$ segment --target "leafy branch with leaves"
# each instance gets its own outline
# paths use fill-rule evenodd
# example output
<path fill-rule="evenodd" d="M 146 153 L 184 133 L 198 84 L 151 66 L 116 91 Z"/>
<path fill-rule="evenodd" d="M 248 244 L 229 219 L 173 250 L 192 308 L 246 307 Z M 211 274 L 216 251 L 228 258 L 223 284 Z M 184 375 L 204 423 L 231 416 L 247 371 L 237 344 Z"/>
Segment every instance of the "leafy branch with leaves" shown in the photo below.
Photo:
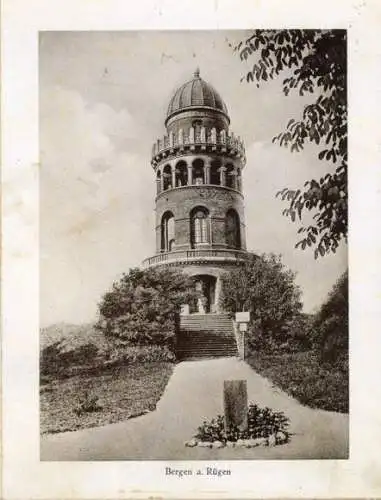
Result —
<path fill-rule="evenodd" d="M 329 166 L 327 174 L 319 179 L 306 180 L 303 187 L 298 189 L 284 188 L 276 194 L 289 205 L 282 213 L 293 221 L 302 221 L 303 212 L 308 211 L 313 212 L 312 224 L 302 225 L 297 232 L 302 236 L 295 246 L 304 249 L 308 246 L 314 248 L 315 259 L 330 252 L 335 252 L 341 241 L 346 241 L 348 221 L 347 214 L 347 165 L 348 159 L 347 144 L 347 43 L 346 30 L 254 30 L 250 36 L 233 47 L 241 60 L 251 65 L 251 58 L 256 57 L 254 64 L 240 81 L 255 82 L 257 87 L 262 83 L 275 78 L 282 73 L 286 73 L 282 83 L 285 96 L 297 91 L 301 97 L 307 92 L 317 96 L 316 101 L 306 106 L 300 119 L 291 119 L 287 124 L 285 130 L 272 139 L 281 146 L 289 147 L 292 152 L 300 152 L 309 141 L 321 147 L 317 157 Z"/>

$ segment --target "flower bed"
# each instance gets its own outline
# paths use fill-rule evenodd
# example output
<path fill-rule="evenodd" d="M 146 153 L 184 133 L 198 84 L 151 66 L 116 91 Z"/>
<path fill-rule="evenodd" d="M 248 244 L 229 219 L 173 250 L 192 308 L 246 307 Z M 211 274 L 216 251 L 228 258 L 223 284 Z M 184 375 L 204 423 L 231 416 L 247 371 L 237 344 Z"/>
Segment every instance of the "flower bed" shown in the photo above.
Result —
<path fill-rule="evenodd" d="M 209 421 L 205 420 L 191 440 L 184 444 L 189 447 L 197 446 L 202 447 L 220 448 L 225 447 L 242 447 L 273 446 L 286 443 L 290 440 L 290 435 L 287 430 L 289 425 L 289 419 L 281 412 L 276 412 L 267 407 L 261 409 L 258 405 L 251 403 L 248 408 L 247 429 L 241 430 L 236 426 L 231 426 L 226 430 L 224 417 L 220 415 Z"/>

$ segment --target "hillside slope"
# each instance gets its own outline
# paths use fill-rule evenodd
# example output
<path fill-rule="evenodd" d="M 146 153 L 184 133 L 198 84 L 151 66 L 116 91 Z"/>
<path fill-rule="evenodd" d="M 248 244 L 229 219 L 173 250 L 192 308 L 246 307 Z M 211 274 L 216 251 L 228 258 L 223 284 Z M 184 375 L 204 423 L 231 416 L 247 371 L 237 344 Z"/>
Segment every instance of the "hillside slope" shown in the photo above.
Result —
<path fill-rule="evenodd" d="M 99 349 L 105 348 L 106 344 L 103 334 L 95 329 L 94 323 L 80 325 L 74 324 L 70 324 L 62 322 L 40 329 L 40 351 L 47 347 L 59 342 L 61 343 L 60 348 L 63 351 L 76 349 L 88 344 L 94 344 Z"/>

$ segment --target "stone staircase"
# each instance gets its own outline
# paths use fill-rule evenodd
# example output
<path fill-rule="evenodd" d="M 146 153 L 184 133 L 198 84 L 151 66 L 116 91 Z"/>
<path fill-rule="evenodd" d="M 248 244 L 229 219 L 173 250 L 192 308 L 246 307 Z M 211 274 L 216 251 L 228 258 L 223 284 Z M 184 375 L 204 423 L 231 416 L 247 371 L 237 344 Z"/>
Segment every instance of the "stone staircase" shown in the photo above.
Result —
<path fill-rule="evenodd" d="M 238 356 L 232 321 L 227 314 L 195 314 L 191 315 L 181 316 L 180 323 L 180 331 L 178 337 L 176 350 L 178 359 L 182 360 L 187 359 L 210 358 L 219 357 Z"/>

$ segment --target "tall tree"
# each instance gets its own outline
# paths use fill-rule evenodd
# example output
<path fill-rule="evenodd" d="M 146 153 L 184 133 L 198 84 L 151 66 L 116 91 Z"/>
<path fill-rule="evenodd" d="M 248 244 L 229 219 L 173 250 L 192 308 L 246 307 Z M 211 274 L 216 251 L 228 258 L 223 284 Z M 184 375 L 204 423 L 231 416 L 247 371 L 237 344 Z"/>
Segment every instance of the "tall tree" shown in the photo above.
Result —
<path fill-rule="evenodd" d="M 113 284 L 112 290 L 104 295 L 99 306 L 99 320 L 97 326 L 106 336 L 117 339 L 121 344 L 132 345 L 166 345 L 173 347 L 175 332 L 176 315 L 180 312 L 181 305 L 195 299 L 197 295 L 192 279 L 181 272 L 164 268 L 151 268 L 144 270 L 135 267 Z"/>
<path fill-rule="evenodd" d="M 341 275 L 333 287 L 327 298 L 315 316 L 313 327 L 314 331 L 314 343 L 319 350 L 324 361 L 333 361 L 344 358 L 347 366 L 348 342 L 348 330 L 349 326 L 348 307 L 348 270 Z"/>
<path fill-rule="evenodd" d="M 302 220 L 303 211 L 311 211 L 313 215 L 313 223 L 301 226 L 297 232 L 302 236 L 295 246 L 304 249 L 308 246 L 313 248 L 315 257 L 322 256 L 329 252 L 335 252 L 341 241 L 347 239 L 347 75 L 347 47 L 345 30 L 254 30 L 250 36 L 233 47 L 242 61 L 254 61 L 253 67 L 240 79 L 249 82 L 255 82 L 257 86 L 283 73 L 283 91 L 286 96 L 291 92 L 298 91 L 301 96 L 308 92 L 316 95 L 316 101 L 304 107 L 303 116 L 290 119 L 283 132 L 273 138 L 273 142 L 277 142 L 282 146 L 290 147 L 291 151 L 301 151 L 307 142 L 313 142 L 320 146 L 318 159 L 327 162 L 327 174 L 319 179 L 308 179 L 303 187 L 283 189 L 276 194 L 289 204 L 282 213 L 293 220 Z"/>
<path fill-rule="evenodd" d="M 257 347 L 261 345 L 270 346 L 283 343 L 286 339 L 290 322 L 300 315 L 302 306 L 301 301 L 301 292 L 295 283 L 295 274 L 284 266 L 279 256 L 265 254 L 261 256 L 251 255 L 244 265 L 228 273 L 222 277 L 222 291 L 221 304 L 223 309 L 234 313 L 240 311 L 250 311 L 251 315 L 248 336 L 249 343 Z"/>

